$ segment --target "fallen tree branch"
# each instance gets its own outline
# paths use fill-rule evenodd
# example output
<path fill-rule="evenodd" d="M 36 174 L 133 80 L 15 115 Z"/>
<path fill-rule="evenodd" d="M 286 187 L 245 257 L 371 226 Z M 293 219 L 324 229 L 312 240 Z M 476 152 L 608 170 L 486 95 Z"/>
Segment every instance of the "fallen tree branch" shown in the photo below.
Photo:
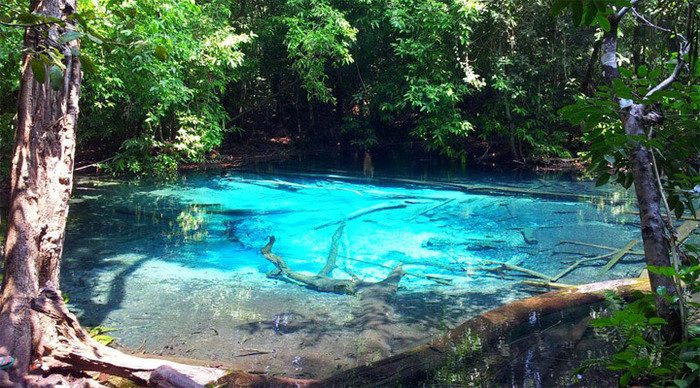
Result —
<path fill-rule="evenodd" d="M 315 227 L 314 230 L 318 230 L 330 226 L 335 225 L 349 221 L 371 213 L 388 210 L 405 208 L 408 206 L 406 202 L 402 203 L 383 203 L 353 212 L 341 220 L 333 221 L 328 222 Z"/>
<path fill-rule="evenodd" d="M 341 222 L 332 239 L 330 251 L 326 263 L 321 271 L 316 275 L 309 275 L 292 270 L 287 264 L 283 258 L 273 253 L 272 248 L 276 240 L 274 236 L 269 236 L 269 241 L 261 250 L 262 255 L 275 266 L 275 271 L 271 272 L 268 276 L 275 277 L 283 276 L 283 277 L 302 284 L 317 291 L 347 294 L 354 294 L 363 288 L 378 285 L 389 287 L 395 287 L 405 273 L 402 268 L 401 264 L 397 265 L 386 278 L 378 282 L 367 282 L 359 278 L 354 276 L 350 279 L 336 279 L 329 276 L 332 271 L 336 266 L 336 261 L 338 250 L 338 244 L 345 224 Z"/>
<path fill-rule="evenodd" d="M 491 265 L 498 265 L 494 268 L 478 268 L 481 270 L 496 271 L 506 269 L 518 272 L 524 273 L 533 277 L 540 278 L 546 281 L 551 282 L 553 281 L 553 278 L 545 274 L 509 263 L 488 260 L 483 262 L 484 264 Z"/>
<path fill-rule="evenodd" d="M 601 272 L 605 273 L 609 271 L 612 267 L 616 265 L 619 260 L 623 258 L 628 252 L 632 250 L 633 247 L 637 245 L 638 241 L 634 240 L 629 243 L 623 248 L 617 252 L 615 254 L 607 264 L 603 268 Z"/>
<path fill-rule="evenodd" d="M 438 276 L 432 275 L 428 275 L 418 274 L 406 271 L 404 271 L 405 276 L 409 276 L 428 280 L 433 281 L 439 284 L 446 285 L 452 285 L 452 279 L 443 278 Z M 343 256 L 345 259 L 366 264 L 383 268 L 393 270 L 394 267 L 379 263 Z M 399 261 L 403 264 L 410 264 L 402 260 Z"/>
<path fill-rule="evenodd" d="M 424 215 L 428 213 L 444 206 L 454 201 L 455 199 L 456 198 L 451 198 L 443 201 L 436 205 L 432 206 L 429 208 L 419 213 L 415 216 L 410 219 L 412 219 L 416 218 L 416 217 Z"/>

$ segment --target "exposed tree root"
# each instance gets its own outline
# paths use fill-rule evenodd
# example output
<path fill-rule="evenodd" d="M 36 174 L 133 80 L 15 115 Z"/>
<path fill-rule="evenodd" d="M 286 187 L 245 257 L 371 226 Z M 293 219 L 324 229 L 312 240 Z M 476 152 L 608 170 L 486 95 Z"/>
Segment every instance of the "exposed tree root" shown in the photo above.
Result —
<path fill-rule="evenodd" d="M 89 378 L 69 377 L 74 375 L 83 376 L 88 372 L 99 372 L 128 379 L 140 386 L 151 386 L 165 388 L 202 388 L 207 384 L 220 380 L 225 383 L 238 382 L 227 386 L 246 387 L 303 387 L 308 386 L 315 381 L 261 376 L 240 371 L 227 372 L 221 369 L 199 366 L 193 366 L 160 359 L 144 358 L 129 355 L 96 342 L 79 324 L 75 316 L 68 311 L 58 291 L 49 286 L 41 290 L 40 295 L 31 302 L 31 313 L 37 325 L 35 332 L 39 335 L 35 342 L 37 359 L 31 363 L 36 366 L 33 371 L 23 377 L 21 385 L 16 379 L 10 381 L 6 372 L 0 370 L 0 387 L 48 387 L 59 386 L 102 387 L 99 383 Z"/>
<path fill-rule="evenodd" d="M 59 293 L 53 288 L 44 288 L 38 297 L 32 301 L 32 312 L 36 317 L 42 329 L 42 335 L 38 340 L 38 349 L 37 353 L 40 357 L 40 370 L 44 373 L 59 372 L 69 370 L 102 372 L 112 375 L 123 377 L 142 385 L 148 384 L 166 387 L 168 383 L 179 387 L 188 384 L 204 384 L 216 380 L 224 375 L 225 371 L 219 369 L 186 365 L 158 359 L 141 358 L 125 354 L 117 350 L 103 345 L 93 340 L 79 324 L 75 316 L 68 311 Z M 156 375 L 158 381 L 151 381 L 152 373 L 164 366 L 171 368 Z"/>
<path fill-rule="evenodd" d="M 269 273 L 268 276 L 273 277 L 282 277 L 301 284 L 318 291 L 348 294 L 355 294 L 360 290 L 372 286 L 380 286 L 388 289 L 395 288 L 403 276 L 404 272 L 400 264 L 396 266 L 386 278 L 378 282 L 367 282 L 351 274 L 352 279 L 336 279 L 329 276 L 336 267 L 336 260 L 338 252 L 338 244 L 344 228 L 345 223 L 341 222 L 332 239 L 330 251 L 326 263 L 320 272 L 316 275 L 309 275 L 292 270 L 287 264 L 283 258 L 273 253 L 272 248 L 276 240 L 274 236 L 269 236 L 269 242 L 260 250 L 265 258 L 275 265 L 276 269 Z"/>

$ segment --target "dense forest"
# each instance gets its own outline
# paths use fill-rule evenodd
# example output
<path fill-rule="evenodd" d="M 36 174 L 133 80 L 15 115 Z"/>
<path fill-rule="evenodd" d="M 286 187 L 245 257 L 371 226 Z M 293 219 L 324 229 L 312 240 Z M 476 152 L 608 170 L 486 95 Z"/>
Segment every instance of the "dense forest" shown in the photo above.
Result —
<path fill-rule="evenodd" d="M 117 173 L 170 173 L 181 163 L 202 161 L 214 151 L 278 138 L 306 150 L 339 146 L 344 150 L 433 151 L 462 162 L 497 161 L 526 161 L 544 157 L 573 157 L 586 149 L 582 126 L 565 121 L 558 111 L 582 95 L 592 95 L 602 80 L 599 56 L 603 30 L 594 26 L 576 27 L 592 21 L 551 16 L 551 1 L 330 1 L 144 1 L 77 2 L 86 29 L 80 52 L 86 76 L 82 87 L 78 158 L 94 161 L 108 160 L 107 169 Z M 663 69 L 674 48 L 673 37 L 662 34 L 630 17 L 618 26 L 626 38 L 619 43 L 619 61 L 630 69 Z M 22 30 L 3 28 L 0 115 L 3 161 L 9 160 L 20 69 Z M 684 11 L 668 2 L 649 5 L 655 23 L 680 23 Z M 17 18 L 20 4 L 3 7 L 5 19 Z"/>
<path fill-rule="evenodd" d="M 0 173 L 8 200 L 3 213 L 3 280 L 0 301 L 0 386 L 51 386 L 53 381 L 89 385 L 89 370 L 120 376 L 142 385 L 188 387 L 217 380 L 225 386 L 393 386 L 429 381 L 445 384 L 470 384 L 476 373 L 468 363 L 480 357 L 483 344 L 495 345 L 501 333 L 543 315 L 607 300 L 609 307 L 590 322 L 613 350 L 595 363 L 613 372 L 620 385 L 694 386 L 700 370 L 699 248 L 691 244 L 699 226 L 700 164 L 699 4 L 694 0 L 356 0 L 279 0 L 7 1 L 0 3 Z M 100 343 L 78 323 L 60 290 L 60 271 L 76 162 L 116 176 L 173 178 L 181 166 L 213 162 L 235 155 L 251 158 L 269 153 L 283 155 L 291 149 L 300 154 L 435 156 L 463 166 L 482 163 L 527 166 L 559 160 L 582 160 L 599 187 L 611 182 L 635 196 L 635 227 L 644 250 L 635 251 L 636 239 L 623 248 L 601 247 L 612 252 L 569 262 L 559 275 L 550 276 L 510 262 L 491 262 L 479 271 L 518 272 L 536 278 L 539 287 L 561 290 L 521 300 L 468 320 L 429 344 L 390 357 L 380 358 L 322 380 L 295 379 L 263 373 L 232 372 L 129 355 Z M 399 262 L 382 281 L 369 282 L 352 274 L 341 280 L 332 276 L 345 223 L 374 213 L 426 203 L 431 207 L 401 222 L 409 224 L 428 212 L 442 212 L 455 198 L 413 198 L 382 192 L 398 202 L 383 202 L 317 226 L 314 230 L 337 224 L 325 265 L 315 276 L 292 270 L 284 258 L 272 252 L 275 236 L 255 250 L 276 267 L 268 275 L 317 292 L 356 295 L 376 310 L 365 319 L 381 323 L 403 276 L 422 276 L 405 271 Z M 581 287 L 557 282 L 583 263 L 606 259 L 605 272 L 628 254 L 643 257 L 644 274 Z M 583 193 L 537 192 L 506 186 L 500 194 L 575 199 L 574 204 L 594 198 Z M 290 192 L 321 187 L 276 180 L 271 183 Z M 200 224 L 197 205 L 192 213 L 177 215 L 177 223 Z M 529 225 L 516 233 L 525 245 L 538 244 Z M 246 218 L 253 213 L 235 208 L 224 215 Z M 468 191 L 475 187 L 446 182 L 442 186 Z M 505 246 L 480 246 L 497 252 Z M 226 224 L 232 234 L 239 224 Z"/>

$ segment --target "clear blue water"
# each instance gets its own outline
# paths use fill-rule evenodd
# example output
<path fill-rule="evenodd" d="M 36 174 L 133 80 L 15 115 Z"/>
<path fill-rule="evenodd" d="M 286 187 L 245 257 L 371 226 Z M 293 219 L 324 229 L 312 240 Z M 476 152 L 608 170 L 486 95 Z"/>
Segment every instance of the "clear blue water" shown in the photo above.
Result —
<path fill-rule="evenodd" d="M 121 345 L 151 353 L 215 360 L 225 364 L 256 371 L 315 377 L 404 350 L 474 315 L 536 292 L 521 283 L 526 277 L 519 273 L 484 271 L 486 261 L 506 262 L 553 275 L 580 257 L 606 253 L 599 249 L 560 243 L 566 239 L 620 248 L 640 235 L 630 196 L 624 192 L 595 189 L 590 182 L 492 174 L 450 179 L 470 189 L 397 180 L 296 173 L 255 174 L 232 171 L 188 174 L 176 182 L 161 184 L 79 178 L 69 220 L 62 275 L 63 288 L 84 324 L 117 327 L 113 334 Z M 381 328 L 363 327 L 356 322 L 364 306 L 356 296 L 321 293 L 265 275 L 274 267 L 259 253 L 271 234 L 277 238 L 274 250 L 295 270 L 314 274 L 323 268 L 337 224 L 324 226 L 366 210 L 389 207 L 348 220 L 339 245 L 338 267 L 332 277 L 347 278 L 350 273 L 372 282 L 381 279 L 401 261 L 409 274 L 402 279 L 397 294 L 389 302 L 389 321 Z M 638 275 L 642 267 L 641 257 L 629 256 L 607 273 L 599 272 L 604 260 L 584 266 L 559 280 L 563 283 L 576 284 Z M 364 338 L 379 339 L 386 347 L 376 350 Z M 433 276 L 450 281 L 449 285 L 425 278 Z M 569 194 L 554 197 L 541 192 Z"/>

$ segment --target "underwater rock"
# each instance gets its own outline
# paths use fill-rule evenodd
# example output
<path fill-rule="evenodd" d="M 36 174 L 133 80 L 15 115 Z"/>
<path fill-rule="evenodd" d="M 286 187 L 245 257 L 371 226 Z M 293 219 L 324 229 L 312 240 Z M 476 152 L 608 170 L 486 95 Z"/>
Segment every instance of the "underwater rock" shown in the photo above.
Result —
<path fill-rule="evenodd" d="M 289 328 L 289 324 L 293 314 L 289 313 L 285 313 L 283 314 L 278 314 L 273 317 L 272 326 L 273 330 L 278 334 L 286 334 Z"/>
<path fill-rule="evenodd" d="M 292 361 L 292 364 L 295 370 L 297 371 L 301 371 L 303 368 L 302 358 L 299 356 L 295 356 Z"/>

